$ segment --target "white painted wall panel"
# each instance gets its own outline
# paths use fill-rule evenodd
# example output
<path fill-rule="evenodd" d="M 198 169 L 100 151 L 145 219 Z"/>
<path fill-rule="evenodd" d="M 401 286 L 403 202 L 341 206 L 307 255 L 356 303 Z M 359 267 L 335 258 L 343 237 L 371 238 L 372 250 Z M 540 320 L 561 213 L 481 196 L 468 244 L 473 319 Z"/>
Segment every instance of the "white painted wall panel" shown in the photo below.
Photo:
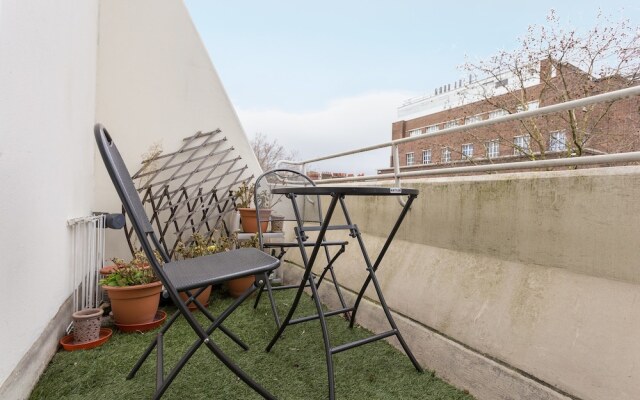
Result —
<path fill-rule="evenodd" d="M 114 0 L 100 3 L 100 34 L 98 63 L 97 120 L 105 125 L 114 138 L 124 159 L 132 173 L 140 167 L 141 157 L 153 143 L 160 142 L 166 152 L 177 150 L 182 138 L 198 131 L 209 131 L 220 128 L 255 176 L 261 171 L 237 116 L 205 48 L 182 1 L 176 0 L 141 0 L 134 2 L 123 0 Z M 96 158 L 97 203 L 103 211 L 120 211 L 120 204 L 101 160 Z M 107 254 L 127 256 L 128 252 L 122 231 L 111 231 L 107 237 Z"/>
<path fill-rule="evenodd" d="M 88 214 L 92 210 L 94 156 L 91 129 L 94 121 L 98 1 L 63 0 L 52 2 L 29 0 L 3 0 L 0 4 L 0 194 L 0 255 L 0 341 L 3 345 L 0 363 L 0 385 L 4 382 L 71 293 L 70 237 L 66 222 L 70 218 Z"/>

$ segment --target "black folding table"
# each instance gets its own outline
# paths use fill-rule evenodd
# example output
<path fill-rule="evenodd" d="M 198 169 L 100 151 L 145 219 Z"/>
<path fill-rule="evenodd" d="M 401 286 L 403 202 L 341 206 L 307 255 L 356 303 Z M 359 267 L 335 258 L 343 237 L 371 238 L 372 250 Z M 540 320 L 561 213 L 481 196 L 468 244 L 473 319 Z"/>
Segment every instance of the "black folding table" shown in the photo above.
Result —
<path fill-rule="evenodd" d="M 389 337 L 395 336 L 416 369 L 422 373 L 422 369 L 403 338 L 384 299 L 380 285 L 375 274 L 383 258 L 418 192 L 417 189 L 359 186 L 309 186 L 305 187 L 289 187 L 272 189 L 273 194 L 284 194 L 291 200 L 298 225 L 294 229 L 303 260 L 305 270 L 292 305 L 284 321 L 266 349 L 269 352 L 285 330 L 287 326 L 312 320 L 319 319 L 324 342 L 329 388 L 329 399 L 335 399 L 335 382 L 332 355 L 365 344 Z M 325 235 L 328 230 L 348 230 L 350 236 L 357 239 L 368 273 L 353 306 L 324 312 L 321 305 L 314 276 L 311 272 Z M 406 197 L 406 201 L 378 256 L 372 264 L 359 228 L 352 220 L 347 209 L 345 201 L 345 196 L 399 196 Z M 351 311 L 350 327 L 353 327 L 360 302 L 368 286 L 372 281 L 381 306 L 391 327 L 391 330 L 352 342 L 332 347 L 330 341 L 325 318 Z M 331 200 L 324 220 L 321 226 L 303 226 L 303 219 L 296 201 L 296 196 L 330 196 Z M 292 319 L 307 283 L 310 288 L 317 311 L 316 315 L 308 316 Z M 308 256 L 303 243 L 308 238 L 306 232 L 318 231 L 318 235 L 310 256 Z M 331 225 L 331 221 L 338 202 L 344 214 L 346 225 Z"/>

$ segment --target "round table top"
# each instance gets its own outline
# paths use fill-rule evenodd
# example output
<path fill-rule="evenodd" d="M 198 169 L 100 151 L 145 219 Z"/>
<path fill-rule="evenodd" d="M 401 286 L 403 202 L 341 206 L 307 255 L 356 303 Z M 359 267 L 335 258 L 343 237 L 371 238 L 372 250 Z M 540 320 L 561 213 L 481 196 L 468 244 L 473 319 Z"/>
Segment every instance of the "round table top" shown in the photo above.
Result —
<path fill-rule="evenodd" d="M 285 194 L 314 195 L 326 195 L 339 194 L 361 196 L 381 196 L 418 195 L 419 191 L 417 189 L 390 187 L 354 186 L 292 186 L 290 187 L 285 187 L 272 189 L 272 194 Z"/>

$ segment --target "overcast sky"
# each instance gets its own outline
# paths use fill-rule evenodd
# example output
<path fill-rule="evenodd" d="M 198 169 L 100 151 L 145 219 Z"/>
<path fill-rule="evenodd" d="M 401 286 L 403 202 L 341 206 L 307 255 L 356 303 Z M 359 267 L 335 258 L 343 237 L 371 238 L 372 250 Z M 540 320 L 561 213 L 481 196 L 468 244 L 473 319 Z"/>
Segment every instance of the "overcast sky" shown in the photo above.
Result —
<path fill-rule="evenodd" d="M 251 1 L 225 2 L 205 0 L 185 0 L 186 4 L 247 134 L 251 139 L 258 131 L 298 152 L 301 160 L 388 141 L 391 137 L 391 123 L 396 119 L 397 107 L 407 98 L 433 93 L 434 88 L 454 81 L 464 76 L 458 68 L 468 56 L 471 60 L 485 59 L 500 49 L 513 49 L 517 44 L 517 38 L 526 34 L 529 24 L 543 24 L 550 9 L 555 9 L 567 28 L 586 29 L 594 24 L 599 9 L 617 19 L 628 18 L 637 26 L 640 20 L 640 2 L 620 0 L 568 2 L 549 1 L 523 2 L 504 1 L 464 2 L 325 0 L 321 2 L 289 1 Z M 317 164 L 315 169 L 370 173 L 389 164 L 390 150 L 384 149 L 354 158 L 342 158 Z"/>

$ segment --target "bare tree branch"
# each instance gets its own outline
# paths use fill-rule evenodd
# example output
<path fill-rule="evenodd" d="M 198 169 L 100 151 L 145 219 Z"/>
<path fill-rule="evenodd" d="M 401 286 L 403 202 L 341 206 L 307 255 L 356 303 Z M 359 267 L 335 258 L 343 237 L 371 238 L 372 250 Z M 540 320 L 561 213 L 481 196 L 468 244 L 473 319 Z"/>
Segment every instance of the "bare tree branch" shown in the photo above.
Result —
<path fill-rule="evenodd" d="M 275 139 L 271 140 L 265 135 L 257 132 L 251 141 L 252 148 L 264 172 L 275 168 L 277 161 L 286 159 L 289 160 L 294 160 L 297 156 L 297 152 L 288 150 Z"/>

